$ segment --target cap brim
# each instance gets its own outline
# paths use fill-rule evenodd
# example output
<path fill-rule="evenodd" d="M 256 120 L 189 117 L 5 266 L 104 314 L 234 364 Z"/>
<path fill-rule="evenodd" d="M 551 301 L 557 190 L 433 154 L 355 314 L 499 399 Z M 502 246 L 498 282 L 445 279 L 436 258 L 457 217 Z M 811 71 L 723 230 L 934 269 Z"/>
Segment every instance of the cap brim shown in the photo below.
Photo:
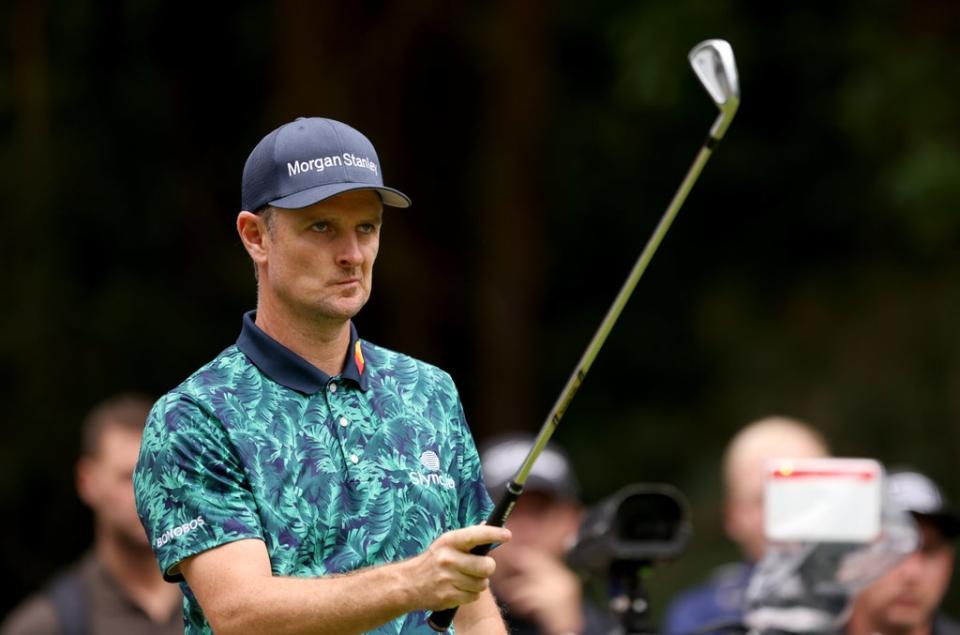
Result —
<path fill-rule="evenodd" d="M 948 509 L 943 511 L 930 513 L 912 512 L 920 518 L 924 518 L 932 522 L 946 538 L 951 539 L 957 538 L 960 534 L 960 516 Z"/>
<path fill-rule="evenodd" d="M 537 475 L 531 474 L 527 479 L 524 485 L 523 492 L 538 492 L 559 500 L 577 501 L 577 494 L 567 485 L 546 479 Z M 504 493 L 509 479 L 505 478 L 487 484 L 490 493 L 492 498 L 496 499 Z"/>
<path fill-rule="evenodd" d="M 378 192 L 385 206 L 407 208 L 412 204 L 409 197 L 395 189 L 387 187 L 353 183 L 336 183 L 310 188 L 269 202 L 270 206 L 286 209 L 300 209 L 348 191 L 371 190 Z"/>

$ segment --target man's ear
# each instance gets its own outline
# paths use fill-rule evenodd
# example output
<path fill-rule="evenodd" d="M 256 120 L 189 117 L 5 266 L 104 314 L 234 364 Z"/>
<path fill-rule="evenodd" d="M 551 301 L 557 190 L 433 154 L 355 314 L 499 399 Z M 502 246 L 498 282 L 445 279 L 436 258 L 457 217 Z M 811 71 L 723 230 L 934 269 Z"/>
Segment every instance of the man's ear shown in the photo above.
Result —
<path fill-rule="evenodd" d="M 238 233 L 243 243 L 245 248 L 255 264 L 263 264 L 266 260 L 267 250 L 265 244 L 267 237 L 267 229 L 265 219 L 258 215 L 248 211 L 241 211 L 238 215 L 236 224 Z"/>
<path fill-rule="evenodd" d="M 92 460 L 88 457 L 84 456 L 79 459 L 75 466 L 75 485 L 80 499 L 89 506 L 93 507 L 96 501 L 97 495 L 96 486 L 95 467 Z"/>
<path fill-rule="evenodd" d="M 724 499 L 721 510 L 722 516 L 722 521 L 724 532 L 729 539 L 738 545 L 742 544 L 747 537 L 748 532 L 745 527 L 744 511 L 741 506 L 730 499 Z"/>

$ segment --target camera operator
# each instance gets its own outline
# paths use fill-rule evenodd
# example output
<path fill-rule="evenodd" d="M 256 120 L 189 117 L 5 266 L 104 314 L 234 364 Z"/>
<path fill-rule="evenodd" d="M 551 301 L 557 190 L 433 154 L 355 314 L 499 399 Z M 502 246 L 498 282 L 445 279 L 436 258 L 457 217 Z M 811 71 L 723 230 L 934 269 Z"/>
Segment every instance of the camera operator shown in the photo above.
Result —
<path fill-rule="evenodd" d="M 492 591 L 505 612 L 505 618 L 512 635 L 599 635 L 608 633 L 617 622 L 583 598 L 581 579 L 565 565 L 565 555 L 575 541 L 584 511 L 579 499 L 579 487 L 567 456 L 557 445 L 548 444 L 531 471 L 522 494 L 507 523 L 513 535 L 511 542 L 497 547 L 491 554 L 497 562 L 496 572 L 491 578 Z M 533 445 L 534 437 L 514 435 L 493 440 L 480 449 L 484 479 L 495 500 L 502 495 L 506 484 Z"/>
<path fill-rule="evenodd" d="M 743 562 L 722 567 L 705 584 L 682 593 L 668 607 L 662 631 L 665 635 L 684 635 L 709 629 L 713 625 L 739 624 L 743 619 L 744 596 L 754 565 L 763 557 L 765 546 L 763 518 L 764 465 L 767 460 L 774 458 L 818 458 L 828 456 L 829 452 L 822 436 L 807 424 L 790 418 L 777 416 L 762 419 L 749 424 L 739 431 L 727 446 L 723 457 L 722 476 L 725 492 L 723 522 L 726 535 L 741 548 L 744 558 Z"/>
<path fill-rule="evenodd" d="M 890 472 L 887 478 L 888 495 L 900 507 L 911 512 L 917 522 L 921 535 L 920 545 L 916 551 L 879 579 L 858 594 L 845 635 L 960 635 L 960 626 L 939 611 L 938 607 L 949 585 L 954 563 L 955 540 L 960 533 L 960 516 L 950 508 L 939 487 L 925 475 L 911 471 Z"/>

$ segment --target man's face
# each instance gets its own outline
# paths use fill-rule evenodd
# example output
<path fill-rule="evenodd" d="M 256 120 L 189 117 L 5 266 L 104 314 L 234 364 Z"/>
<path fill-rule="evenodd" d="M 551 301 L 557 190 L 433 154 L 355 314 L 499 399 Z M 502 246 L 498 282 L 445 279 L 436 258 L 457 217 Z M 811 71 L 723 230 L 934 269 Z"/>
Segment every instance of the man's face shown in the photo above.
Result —
<path fill-rule="evenodd" d="M 346 320 L 356 315 L 369 298 L 372 286 L 372 268 L 378 252 L 382 213 L 380 197 L 373 191 L 363 190 L 344 193 L 308 207 L 294 210 L 280 209 L 273 213 L 271 225 L 264 238 L 264 258 L 260 268 L 260 285 L 288 310 L 313 320 Z"/>
<path fill-rule="evenodd" d="M 748 444 L 741 446 L 727 468 L 726 485 L 727 490 L 724 505 L 724 527 L 729 537 L 738 544 L 746 557 L 753 562 L 758 562 L 764 555 L 766 548 L 764 524 L 764 495 L 767 461 L 774 458 L 789 457 L 798 459 L 826 457 L 826 450 L 806 432 L 792 430 L 770 429 L 756 434 Z"/>
<path fill-rule="evenodd" d="M 498 563 L 493 579 L 494 584 L 499 584 L 501 580 L 514 576 L 530 567 L 534 567 L 543 558 L 560 563 L 576 535 L 582 515 L 581 506 L 571 501 L 559 500 L 548 494 L 530 489 L 520 498 L 511 514 L 507 525 L 512 533 L 511 541 L 497 547 L 491 554 Z M 532 554 L 540 555 L 531 561 Z"/>
<path fill-rule="evenodd" d="M 905 560 L 859 594 L 856 600 L 855 612 L 865 616 L 876 631 L 884 633 L 910 632 L 914 628 L 927 623 L 931 620 L 947 589 L 952 573 L 955 549 L 952 543 L 945 539 L 939 530 L 931 521 L 921 518 L 917 521 L 921 531 L 921 546 Z"/>
<path fill-rule="evenodd" d="M 763 557 L 766 547 L 764 527 L 763 487 L 760 478 L 751 478 L 740 483 L 733 494 L 728 497 L 725 503 L 724 514 L 725 529 L 730 538 L 739 545 L 745 556 L 753 562 L 757 562 Z"/>
<path fill-rule="evenodd" d="M 149 544 L 144 530 L 137 515 L 132 478 L 140 447 L 141 435 L 138 431 L 108 423 L 103 429 L 97 450 L 94 455 L 81 458 L 77 467 L 77 485 L 80 496 L 93 512 L 98 530 L 131 546 L 148 548 Z"/>

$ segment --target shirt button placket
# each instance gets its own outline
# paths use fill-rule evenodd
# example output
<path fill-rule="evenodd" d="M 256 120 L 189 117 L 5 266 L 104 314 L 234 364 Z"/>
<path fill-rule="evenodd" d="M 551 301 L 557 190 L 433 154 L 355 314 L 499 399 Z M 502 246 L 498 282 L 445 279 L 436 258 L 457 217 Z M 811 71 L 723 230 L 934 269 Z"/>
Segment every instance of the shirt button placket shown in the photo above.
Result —
<path fill-rule="evenodd" d="M 330 381 L 327 385 L 327 389 L 330 396 L 334 395 L 337 391 L 337 385 L 335 381 Z M 349 421 L 345 416 L 341 415 L 337 421 L 340 427 L 344 429 L 348 427 Z M 359 461 L 359 457 L 356 453 L 351 453 L 348 457 L 349 464 L 356 465 Z M 347 441 L 346 437 L 341 435 L 340 438 L 341 445 L 346 455 L 346 449 Z"/>

